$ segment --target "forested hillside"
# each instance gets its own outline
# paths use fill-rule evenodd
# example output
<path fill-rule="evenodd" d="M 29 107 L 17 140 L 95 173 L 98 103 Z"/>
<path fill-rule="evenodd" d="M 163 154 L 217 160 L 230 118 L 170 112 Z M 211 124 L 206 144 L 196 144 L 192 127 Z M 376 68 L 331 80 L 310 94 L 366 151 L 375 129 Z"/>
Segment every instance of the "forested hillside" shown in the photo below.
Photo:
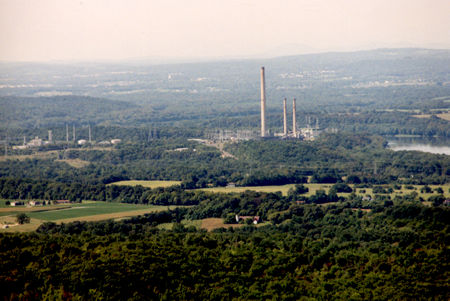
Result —
<path fill-rule="evenodd" d="M 357 175 L 363 183 L 386 183 L 439 184 L 448 183 L 450 175 L 449 156 L 417 152 L 396 152 L 385 148 L 386 142 L 382 137 L 363 134 L 354 135 L 342 133 L 340 134 L 325 134 L 315 141 L 277 140 L 256 140 L 225 144 L 225 149 L 235 156 L 223 158 L 219 150 L 213 147 L 183 138 L 172 138 L 152 139 L 142 143 L 130 142 L 107 148 L 95 148 L 70 144 L 68 149 L 64 144 L 58 146 L 50 145 L 41 149 L 46 156 L 39 157 L 39 153 L 34 155 L 29 151 L 16 151 L 17 157 L 5 158 L 0 163 L 0 177 L 43 179 L 51 181 L 104 184 L 120 180 L 182 180 L 186 188 L 201 188 L 209 185 L 224 186 L 231 182 L 235 183 L 239 186 L 247 186 L 296 183 L 303 183 L 305 176 L 328 176 L 340 182 L 344 176 Z M 71 160 L 79 160 L 86 163 L 81 167 L 74 167 L 68 164 Z M 141 134 L 148 134 L 144 130 Z"/>
<path fill-rule="evenodd" d="M 365 300 L 369 299 L 386 300 L 447 300 L 450 296 L 448 281 L 449 273 L 447 248 L 449 212 L 448 208 L 426 208 L 421 205 L 404 203 L 367 212 L 352 209 L 343 204 L 321 207 L 291 205 L 283 221 L 277 226 L 254 227 L 249 225 L 239 229 L 221 229 L 208 234 L 176 224 L 173 231 L 160 231 L 153 226 L 168 219 L 159 219 L 156 215 L 119 222 L 77 223 L 64 225 L 44 224 L 37 233 L 8 235 L 0 234 L 0 285 L 2 293 L 7 299 L 105 299 L 109 300 L 154 299 L 214 300 L 221 299 L 263 299 L 275 297 L 290 300 L 311 299 Z"/>

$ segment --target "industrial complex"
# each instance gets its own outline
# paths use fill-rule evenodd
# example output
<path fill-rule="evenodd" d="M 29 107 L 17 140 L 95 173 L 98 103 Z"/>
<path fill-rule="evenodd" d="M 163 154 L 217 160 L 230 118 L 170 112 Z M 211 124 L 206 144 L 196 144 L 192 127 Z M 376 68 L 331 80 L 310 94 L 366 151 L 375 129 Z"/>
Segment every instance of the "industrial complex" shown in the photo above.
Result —
<path fill-rule="evenodd" d="M 266 113 L 266 104 L 267 100 L 266 93 L 265 67 L 261 67 L 260 72 L 260 134 L 253 130 L 249 129 L 230 130 L 228 129 L 213 129 L 207 130 L 204 134 L 206 139 L 213 141 L 229 141 L 259 139 L 289 139 L 314 140 L 321 132 L 318 119 L 315 119 L 315 123 L 313 127 L 311 117 L 305 116 L 306 126 L 301 128 L 297 126 L 296 98 L 292 98 L 292 129 L 288 128 L 288 101 L 285 97 L 282 102 L 283 110 L 283 117 L 282 132 L 276 132 L 268 130 L 266 123 L 267 114 Z M 91 144 L 107 145 L 120 143 L 120 139 L 113 139 L 110 141 L 103 141 L 93 144 L 90 124 L 88 127 L 88 139 L 76 140 L 76 129 L 74 124 L 72 128 L 72 137 L 69 137 L 69 125 L 66 124 L 66 136 L 65 142 L 69 144 L 69 139 L 73 143 L 80 145 Z M 26 137 L 23 137 L 23 145 L 17 145 L 12 148 L 16 150 L 31 148 L 55 143 L 53 137 L 52 130 L 48 130 L 48 140 L 46 141 L 38 137 L 36 137 L 27 143 Z M 6 146 L 5 151 L 6 154 Z"/>
<path fill-rule="evenodd" d="M 292 105 L 292 129 L 290 132 L 288 129 L 287 114 L 287 100 L 288 99 L 284 98 L 283 103 L 283 132 L 274 134 L 274 137 L 278 137 L 286 139 L 290 138 L 297 139 L 312 140 L 319 135 L 321 131 L 319 127 L 318 119 L 316 119 L 316 123 L 314 127 L 311 126 L 309 118 L 307 118 L 308 121 L 306 127 L 302 128 L 297 128 L 296 115 L 296 100 L 297 99 L 293 98 Z M 261 138 L 266 138 L 270 137 L 266 129 L 266 96 L 265 73 L 265 68 L 261 67 L 260 71 L 261 81 Z"/>

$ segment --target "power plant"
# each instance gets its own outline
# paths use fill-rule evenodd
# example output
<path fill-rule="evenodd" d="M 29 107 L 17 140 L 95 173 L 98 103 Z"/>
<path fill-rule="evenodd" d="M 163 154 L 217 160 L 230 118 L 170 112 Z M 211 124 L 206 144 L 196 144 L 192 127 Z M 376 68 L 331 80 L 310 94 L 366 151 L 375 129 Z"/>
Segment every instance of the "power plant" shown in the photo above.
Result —
<path fill-rule="evenodd" d="M 260 69 L 260 132 L 250 126 L 246 129 L 224 129 L 219 127 L 219 129 L 212 129 L 204 131 L 204 137 L 210 141 L 233 141 L 258 139 L 289 139 L 312 140 L 316 138 L 321 132 L 318 118 L 315 118 L 315 127 L 311 126 L 312 121 L 310 116 L 305 116 L 299 120 L 305 120 L 306 127 L 300 129 L 297 124 L 296 98 L 292 98 L 292 129 L 288 129 L 288 113 L 287 98 L 285 97 L 282 102 L 282 132 L 278 133 L 274 132 L 272 123 L 267 123 L 267 105 L 265 68 L 263 65 Z M 27 144 L 25 136 L 22 145 L 13 146 L 13 149 L 23 149 L 40 146 L 48 144 L 57 144 L 62 142 L 55 139 L 53 130 L 48 130 L 48 141 L 44 141 L 36 137 Z M 68 146 L 71 137 L 73 143 L 77 142 L 76 127 L 72 124 L 72 137 L 69 136 L 69 124 L 65 123 L 65 142 Z M 93 144 L 91 126 L 92 125 L 88 124 L 87 131 L 87 139 L 78 140 L 78 144 L 83 145 L 89 142 L 90 146 Z M 105 145 L 116 144 L 118 140 L 114 139 L 110 141 L 102 141 L 94 144 Z M 156 128 L 153 133 L 149 128 L 148 141 L 157 136 Z M 62 129 L 61 138 L 64 139 L 64 129 Z M 270 124 L 271 128 L 267 128 Z"/>
<path fill-rule="evenodd" d="M 319 135 L 321 131 L 319 128 L 318 119 L 316 119 L 316 125 L 314 128 L 310 126 L 310 116 L 304 116 L 307 124 L 305 128 L 298 128 L 297 123 L 296 102 L 296 98 L 293 98 L 292 103 L 292 130 L 289 132 L 287 118 L 288 114 L 287 101 L 286 97 L 283 100 L 283 132 L 274 134 L 269 131 L 267 127 L 267 116 L 266 112 L 267 102 L 266 90 L 265 67 L 260 68 L 260 133 L 252 130 L 230 130 L 222 129 L 210 130 L 205 133 L 206 138 L 215 141 L 222 141 L 232 140 L 230 141 L 257 139 L 259 135 L 260 139 L 292 139 L 313 140 Z"/>
<path fill-rule="evenodd" d="M 287 126 L 287 100 L 285 97 L 283 100 L 283 133 L 275 133 L 274 137 L 280 137 L 284 139 L 292 138 L 295 139 L 299 139 L 312 140 L 320 134 L 318 119 L 316 119 L 316 126 L 313 128 L 309 126 L 309 122 L 307 122 L 307 126 L 304 128 L 297 128 L 296 104 L 296 100 L 297 99 L 293 98 L 292 105 L 292 130 L 293 131 L 289 132 Z M 261 66 L 260 72 L 261 78 L 260 80 L 261 90 L 261 138 L 268 138 L 271 136 L 267 134 L 266 123 L 266 100 L 267 102 L 266 93 L 265 68 Z M 306 119 L 309 120 L 308 116 Z"/>

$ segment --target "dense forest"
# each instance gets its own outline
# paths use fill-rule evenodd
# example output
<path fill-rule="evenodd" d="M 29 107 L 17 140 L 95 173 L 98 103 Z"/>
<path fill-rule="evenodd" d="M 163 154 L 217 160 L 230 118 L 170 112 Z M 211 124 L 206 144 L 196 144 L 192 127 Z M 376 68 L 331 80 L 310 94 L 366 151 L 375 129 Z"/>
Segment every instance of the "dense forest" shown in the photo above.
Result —
<path fill-rule="evenodd" d="M 152 214 L 119 222 L 79 222 L 59 225 L 48 223 L 41 226 L 36 233 L 22 234 L 0 234 L 0 286 L 4 298 L 29 300 L 46 299 L 80 300 L 93 299 L 117 300 L 158 299 L 210 300 L 225 299 L 269 299 L 276 298 L 290 300 L 328 299 L 357 300 L 377 299 L 382 300 L 447 300 L 450 296 L 449 286 L 448 223 L 450 219 L 448 208 L 428 208 L 413 202 L 380 205 L 370 211 L 355 210 L 349 202 L 326 206 L 289 204 L 275 225 L 258 227 L 247 225 L 237 229 L 219 229 L 208 233 L 178 224 L 170 231 L 154 228 L 161 222 L 180 221 L 184 210 L 168 213 Z M 266 200 L 261 200 L 259 207 L 266 206 Z"/>

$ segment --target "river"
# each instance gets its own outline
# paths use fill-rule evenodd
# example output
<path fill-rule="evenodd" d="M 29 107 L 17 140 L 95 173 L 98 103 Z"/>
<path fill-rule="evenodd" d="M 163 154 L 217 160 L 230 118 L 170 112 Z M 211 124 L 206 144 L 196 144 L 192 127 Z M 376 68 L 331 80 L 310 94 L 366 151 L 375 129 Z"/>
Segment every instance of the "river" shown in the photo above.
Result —
<path fill-rule="evenodd" d="M 388 143 L 388 148 L 392 149 L 395 151 L 405 150 L 410 151 L 419 151 L 437 154 L 443 154 L 450 155 L 450 138 L 438 138 L 416 137 L 387 137 Z"/>

